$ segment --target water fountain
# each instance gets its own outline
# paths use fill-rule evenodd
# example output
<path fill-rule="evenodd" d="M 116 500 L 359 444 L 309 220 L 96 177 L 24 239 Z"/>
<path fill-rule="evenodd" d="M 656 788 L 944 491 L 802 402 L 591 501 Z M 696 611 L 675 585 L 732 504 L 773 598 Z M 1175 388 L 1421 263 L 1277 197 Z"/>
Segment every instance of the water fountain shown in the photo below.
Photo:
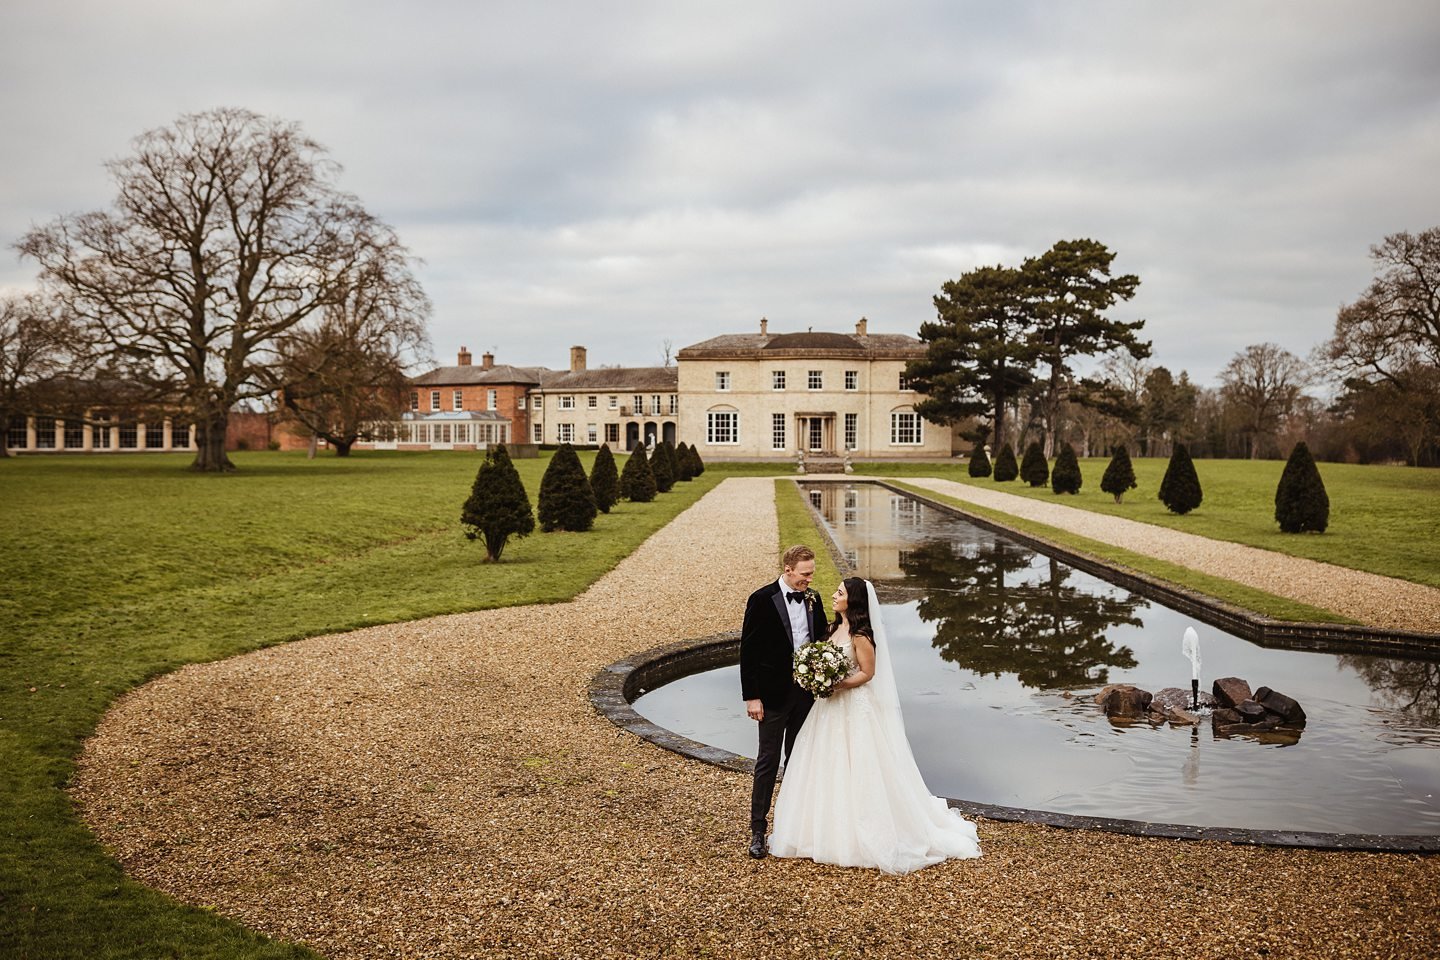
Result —
<path fill-rule="evenodd" d="M 1201 659 L 1200 659 L 1198 635 L 1193 627 L 1186 627 L 1182 641 L 1182 653 L 1190 662 L 1192 666 L 1192 710 L 1199 710 L 1199 676 Z"/>

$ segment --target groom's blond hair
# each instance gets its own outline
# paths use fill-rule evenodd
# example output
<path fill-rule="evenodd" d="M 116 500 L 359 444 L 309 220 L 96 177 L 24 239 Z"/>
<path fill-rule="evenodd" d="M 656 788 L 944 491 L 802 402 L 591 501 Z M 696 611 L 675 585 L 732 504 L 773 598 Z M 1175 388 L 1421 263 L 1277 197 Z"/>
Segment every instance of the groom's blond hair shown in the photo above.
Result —
<path fill-rule="evenodd" d="M 788 548 L 782 556 L 782 566 L 787 569 L 792 569 L 799 563 L 806 560 L 812 560 L 816 557 L 814 552 L 809 546 L 798 544 Z"/>

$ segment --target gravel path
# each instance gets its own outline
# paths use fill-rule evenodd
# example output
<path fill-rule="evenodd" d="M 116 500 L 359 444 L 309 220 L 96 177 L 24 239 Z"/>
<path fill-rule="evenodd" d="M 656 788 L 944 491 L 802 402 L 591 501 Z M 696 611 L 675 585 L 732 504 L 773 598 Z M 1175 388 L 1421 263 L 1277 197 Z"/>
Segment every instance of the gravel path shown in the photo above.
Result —
<path fill-rule="evenodd" d="M 775 575 L 776 523 L 770 479 L 729 479 L 653 537 L 609 575 L 572 603 L 478 612 L 316 638 L 175 672 L 122 697 L 83 752 L 73 794 L 81 814 L 134 877 L 191 904 L 207 905 L 273 936 L 306 942 L 328 957 L 953 957 L 1420 957 L 1440 955 L 1440 857 L 1242 848 L 979 821 L 984 858 L 943 864 L 906 877 L 745 856 L 749 778 L 670 754 L 617 729 L 592 711 L 585 694 L 593 673 L 628 652 L 737 626 L 747 592 Z"/>
<path fill-rule="evenodd" d="M 1058 528 L 1138 553 L 1233 581 L 1345 616 L 1361 623 L 1382 628 L 1440 633 L 1440 589 L 1238 544 L 1216 540 L 1153 525 L 946 480 L 904 478 L 914 486 Z"/>

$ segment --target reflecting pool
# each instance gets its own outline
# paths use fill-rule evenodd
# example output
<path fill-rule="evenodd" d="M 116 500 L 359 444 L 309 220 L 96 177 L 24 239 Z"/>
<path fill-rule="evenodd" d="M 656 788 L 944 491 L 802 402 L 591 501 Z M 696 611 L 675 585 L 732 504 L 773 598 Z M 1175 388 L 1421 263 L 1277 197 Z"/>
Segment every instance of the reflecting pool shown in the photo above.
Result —
<path fill-rule="evenodd" d="M 1078 815 L 1253 829 L 1408 835 L 1440 834 L 1440 662 L 1263 648 L 878 485 L 863 484 L 802 484 L 852 566 L 878 584 L 910 741 L 932 793 L 980 802 Z M 1186 626 L 1199 632 L 1203 691 L 1219 676 L 1238 676 L 1299 700 L 1310 719 L 1299 738 L 1217 737 L 1206 717 L 1199 727 L 1115 725 L 1087 698 L 1106 683 L 1130 682 L 1153 692 L 1165 687 L 1189 688 L 1191 664 L 1180 652 Z M 738 665 L 686 677 L 641 696 L 633 706 L 645 717 L 684 736 L 750 757 L 755 753 L 755 730 L 740 701 Z"/>

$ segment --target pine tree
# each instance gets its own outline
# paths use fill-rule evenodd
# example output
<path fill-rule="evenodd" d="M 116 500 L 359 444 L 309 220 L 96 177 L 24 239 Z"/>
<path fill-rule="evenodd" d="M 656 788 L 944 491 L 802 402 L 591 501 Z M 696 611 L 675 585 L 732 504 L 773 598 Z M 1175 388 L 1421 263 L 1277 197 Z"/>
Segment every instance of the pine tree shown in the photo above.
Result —
<path fill-rule="evenodd" d="M 1203 496 L 1198 476 L 1185 444 L 1176 443 L 1157 495 L 1172 512 L 1182 515 L 1200 506 Z"/>
<path fill-rule="evenodd" d="M 693 475 L 697 477 L 701 476 L 705 470 L 705 466 L 697 447 L 692 444 L 689 449 L 693 467 Z"/>
<path fill-rule="evenodd" d="M 567 443 L 561 445 L 552 458 L 542 478 L 538 500 L 538 518 L 544 532 L 562 531 L 584 532 L 591 529 L 597 512 L 595 497 L 577 454 L 572 446 Z"/>
<path fill-rule="evenodd" d="M 613 455 L 607 443 L 600 447 L 592 467 L 589 480 L 598 510 L 607 514 L 619 498 L 619 478 Z"/>
<path fill-rule="evenodd" d="M 620 494 L 632 502 L 649 502 L 654 500 L 657 492 L 655 479 L 647 459 L 643 445 L 638 445 L 631 453 L 621 473 L 620 480 Z"/>
<path fill-rule="evenodd" d="M 1044 486 L 1049 478 L 1049 466 L 1042 449 L 1038 441 L 1032 441 L 1026 450 L 1020 466 L 1020 477 L 1032 487 Z"/>
<path fill-rule="evenodd" d="M 1122 503 L 1124 492 L 1137 486 L 1134 470 L 1126 446 L 1122 445 L 1116 447 L 1113 456 L 1104 473 L 1101 483 L 1101 491 L 1112 494 L 1116 503 Z"/>
<path fill-rule="evenodd" d="M 673 459 L 669 454 L 667 443 L 661 442 L 656 444 L 653 455 L 649 458 L 657 492 L 662 493 L 668 493 L 673 487 L 675 480 L 675 473 Z"/>
<path fill-rule="evenodd" d="M 488 449 L 478 471 L 469 497 L 462 507 L 461 521 L 467 528 L 465 532 L 468 539 L 481 539 L 486 547 L 486 561 L 498 562 L 510 536 L 521 538 L 533 532 L 535 521 L 530 502 L 518 472 L 510 460 L 504 444 Z"/>
<path fill-rule="evenodd" d="M 998 482 L 1009 482 L 1015 480 L 1019 474 L 1019 469 L 1012 446 L 1008 442 L 1003 444 L 994 462 L 993 479 Z"/>
<path fill-rule="evenodd" d="M 1284 533 L 1309 532 L 1324 532 L 1328 525 L 1329 501 L 1321 476 L 1306 443 L 1302 441 L 1297 443 L 1285 466 L 1275 494 L 1275 517 Z"/>
<path fill-rule="evenodd" d="M 1051 477 L 1052 491 L 1057 494 L 1078 494 L 1083 482 L 1082 475 L 1074 449 L 1069 443 L 1064 443 L 1059 451 Z"/>
<path fill-rule="evenodd" d="M 677 472 L 677 480 L 687 482 L 694 480 L 694 465 L 689 454 L 690 447 L 682 441 L 675 449 L 675 457 Z"/>
<path fill-rule="evenodd" d="M 976 444 L 972 451 L 968 468 L 968 476 L 977 478 L 990 476 L 992 471 L 992 465 L 985 451 L 983 444 Z"/>

